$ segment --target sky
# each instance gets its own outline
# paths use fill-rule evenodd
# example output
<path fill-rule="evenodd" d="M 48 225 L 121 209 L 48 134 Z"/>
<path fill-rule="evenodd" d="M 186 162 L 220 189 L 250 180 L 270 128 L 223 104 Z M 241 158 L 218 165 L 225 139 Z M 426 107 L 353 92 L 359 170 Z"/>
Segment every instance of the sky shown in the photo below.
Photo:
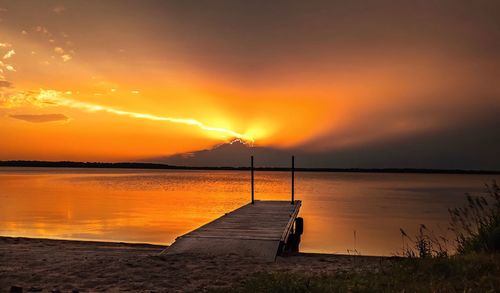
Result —
<path fill-rule="evenodd" d="M 238 139 L 258 148 L 301 154 L 303 166 L 456 168 L 471 169 L 500 169 L 500 1 L 130 1 L 0 1 L 0 160 L 142 161 L 203 150 Z"/>

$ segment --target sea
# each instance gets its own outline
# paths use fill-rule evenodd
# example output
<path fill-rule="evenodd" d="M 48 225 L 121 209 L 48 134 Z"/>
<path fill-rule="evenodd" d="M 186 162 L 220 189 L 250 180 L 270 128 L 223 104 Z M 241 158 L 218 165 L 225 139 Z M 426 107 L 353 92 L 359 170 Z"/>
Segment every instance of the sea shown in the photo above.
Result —
<path fill-rule="evenodd" d="M 5 236 L 143 243 L 167 245 L 172 243 L 175 238 L 251 201 L 250 172 L 244 171 L 111 169 L 0 167 L 0 235 Z M 453 235 L 449 230 L 449 218 L 448 209 L 466 204 L 466 194 L 484 195 L 485 185 L 499 179 L 500 175 L 378 173 L 317 172 L 295 172 L 295 198 L 303 201 L 299 216 L 304 219 L 304 231 L 300 246 L 301 252 L 376 255 L 401 255 L 405 245 L 409 246 L 423 224 L 430 233 L 448 238 L 451 250 Z M 257 171 L 255 175 L 255 200 L 291 200 L 291 177 L 289 172 Z M 402 237 L 402 228 L 409 237 Z"/>

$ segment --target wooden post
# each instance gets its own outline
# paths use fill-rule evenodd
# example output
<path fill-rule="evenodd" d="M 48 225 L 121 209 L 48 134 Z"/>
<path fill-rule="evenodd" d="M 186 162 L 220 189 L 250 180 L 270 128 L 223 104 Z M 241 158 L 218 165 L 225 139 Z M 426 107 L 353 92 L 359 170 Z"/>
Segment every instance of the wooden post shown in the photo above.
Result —
<path fill-rule="evenodd" d="M 254 204 L 254 158 L 255 157 L 251 156 L 251 203 Z"/>
<path fill-rule="evenodd" d="M 291 190 L 291 203 L 293 206 L 294 202 L 294 156 L 292 156 L 292 167 L 291 169 L 292 173 Z"/>

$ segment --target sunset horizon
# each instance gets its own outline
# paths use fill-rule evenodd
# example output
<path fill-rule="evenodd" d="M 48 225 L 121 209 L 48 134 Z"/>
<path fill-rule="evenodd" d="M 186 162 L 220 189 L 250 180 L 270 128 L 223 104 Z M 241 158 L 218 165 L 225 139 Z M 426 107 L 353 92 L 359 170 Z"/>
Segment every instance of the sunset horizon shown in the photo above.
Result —
<path fill-rule="evenodd" d="M 0 43 L 1 66 L 0 79 L 0 125 L 4 140 L 0 147 L 0 160 L 136 161 L 204 150 L 237 138 L 256 146 L 301 153 L 347 161 L 353 157 L 365 157 L 358 163 L 369 168 L 381 153 L 394 152 L 394 165 L 426 165 L 430 168 L 453 168 L 490 169 L 499 164 L 498 114 L 500 106 L 498 45 L 492 36 L 498 37 L 497 22 L 487 4 L 478 5 L 466 15 L 457 14 L 466 6 L 387 5 L 387 10 L 368 9 L 362 6 L 320 3 L 303 7 L 299 4 L 286 6 L 286 14 L 275 18 L 279 4 L 268 3 L 269 11 L 257 16 L 257 4 L 215 4 L 205 13 L 201 13 L 203 6 L 154 1 L 144 6 L 132 1 L 123 5 L 95 2 L 88 7 L 81 2 L 66 3 L 29 1 L 19 5 L 9 1 L 1 5 L 2 33 Z M 352 13 L 350 20 L 325 15 L 344 9 Z M 229 11 L 241 12 L 246 8 L 244 16 L 235 19 Z M 466 16 L 469 30 L 460 30 L 462 21 Z M 386 18 L 397 13 L 405 18 Z M 313 17 L 319 9 L 325 12 Z M 419 24 L 424 16 L 426 25 Z"/>

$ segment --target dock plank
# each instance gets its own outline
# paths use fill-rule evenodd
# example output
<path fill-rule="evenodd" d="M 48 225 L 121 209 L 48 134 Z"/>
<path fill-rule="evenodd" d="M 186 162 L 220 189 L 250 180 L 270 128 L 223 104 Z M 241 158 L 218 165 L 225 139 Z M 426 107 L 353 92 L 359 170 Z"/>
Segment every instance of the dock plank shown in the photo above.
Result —
<path fill-rule="evenodd" d="M 177 238 L 175 242 L 167 249 L 167 254 L 195 253 L 224 255 L 225 254 L 238 254 L 260 258 L 267 261 L 274 261 L 280 244 L 286 243 L 289 234 L 300 209 L 301 201 L 297 200 L 292 204 L 288 201 L 257 201 L 253 204 L 249 203 L 231 212 L 188 233 Z"/>

